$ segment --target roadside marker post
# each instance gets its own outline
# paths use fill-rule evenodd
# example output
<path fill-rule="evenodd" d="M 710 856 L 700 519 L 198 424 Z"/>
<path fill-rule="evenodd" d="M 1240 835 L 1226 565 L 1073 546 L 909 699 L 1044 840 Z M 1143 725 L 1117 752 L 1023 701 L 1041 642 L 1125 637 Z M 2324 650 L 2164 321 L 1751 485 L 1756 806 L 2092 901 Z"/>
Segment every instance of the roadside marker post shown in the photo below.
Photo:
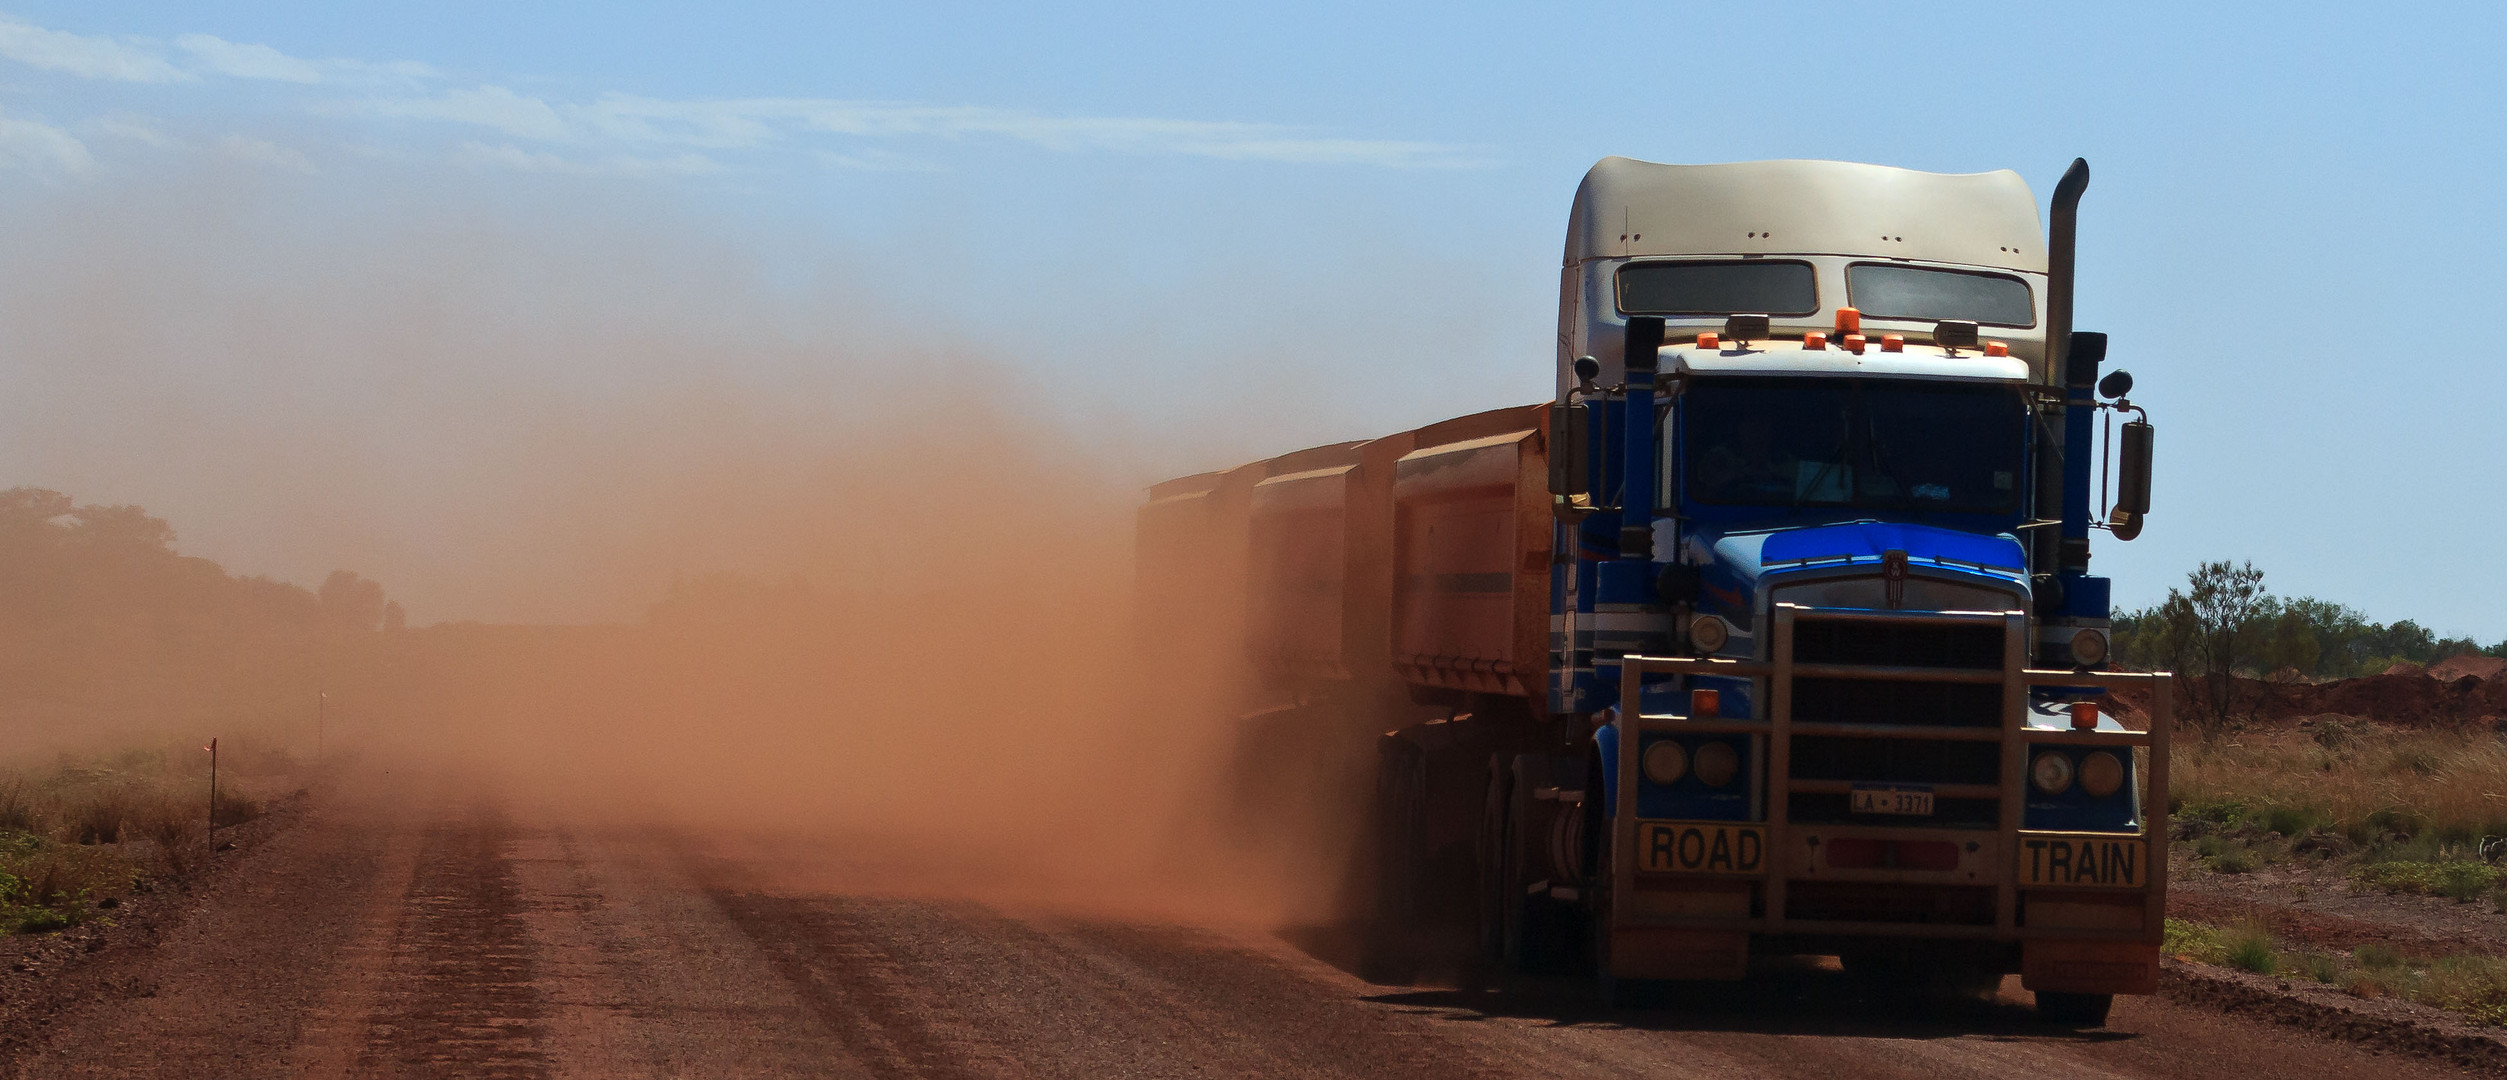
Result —
<path fill-rule="evenodd" d="M 218 745 L 218 739 L 214 737 L 204 749 L 210 754 L 208 841 L 209 851 L 213 856 L 216 850 L 215 835 L 216 824 Z"/>

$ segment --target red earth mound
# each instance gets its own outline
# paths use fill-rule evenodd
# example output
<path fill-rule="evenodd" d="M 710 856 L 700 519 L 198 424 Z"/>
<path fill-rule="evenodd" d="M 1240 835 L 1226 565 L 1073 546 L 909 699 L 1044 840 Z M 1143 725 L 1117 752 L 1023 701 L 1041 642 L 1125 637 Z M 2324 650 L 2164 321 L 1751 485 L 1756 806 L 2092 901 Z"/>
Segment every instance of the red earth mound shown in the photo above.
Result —
<path fill-rule="evenodd" d="M 2231 720 L 2280 723 L 2328 714 L 2365 719 L 2400 728 L 2472 723 L 2498 726 L 2507 716 L 2507 661 L 2484 657 L 2456 657 L 2423 672 L 2382 674 L 2320 683 L 2234 678 L 2228 690 L 2228 715 Z M 2181 676 L 2174 680 L 2175 711 L 2181 719 L 2216 715 L 2211 703 L 2218 687 L 2209 679 Z M 2121 691 L 2110 697 L 2117 716 L 2133 723 L 2147 715 L 2147 695 L 2134 691 Z"/>

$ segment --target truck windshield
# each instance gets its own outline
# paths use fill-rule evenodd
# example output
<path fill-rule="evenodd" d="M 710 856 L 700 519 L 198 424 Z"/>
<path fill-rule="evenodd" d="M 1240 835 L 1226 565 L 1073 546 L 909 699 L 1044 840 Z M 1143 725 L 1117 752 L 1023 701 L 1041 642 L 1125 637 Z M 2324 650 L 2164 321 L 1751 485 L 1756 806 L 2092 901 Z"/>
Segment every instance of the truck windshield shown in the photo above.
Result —
<path fill-rule="evenodd" d="M 1835 506 L 2002 514 L 2016 511 L 2020 494 L 2026 409 L 2016 388 L 1915 380 L 1798 378 L 1694 379 L 1681 398 L 1680 427 L 1686 496 L 1700 504 L 1784 507 Z"/>
<path fill-rule="evenodd" d="M 2032 293 L 2025 281 L 2005 275 L 1966 272 L 1887 264 L 1853 264 L 1846 269 L 1850 300 L 1866 317 L 1933 321 L 1967 320 L 1990 325 L 2029 327 L 2036 323 Z"/>

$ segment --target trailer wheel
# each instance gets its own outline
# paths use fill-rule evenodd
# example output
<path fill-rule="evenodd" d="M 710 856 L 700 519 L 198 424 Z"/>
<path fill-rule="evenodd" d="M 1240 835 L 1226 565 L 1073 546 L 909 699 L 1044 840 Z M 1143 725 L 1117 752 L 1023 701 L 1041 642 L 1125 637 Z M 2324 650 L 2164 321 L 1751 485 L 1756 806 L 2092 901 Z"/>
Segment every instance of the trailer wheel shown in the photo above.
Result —
<path fill-rule="evenodd" d="M 1375 853 L 1371 908 L 1360 963 L 1360 977 L 1379 984 L 1406 984 L 1414 980 L 1419 970 L 1418 924 L 1423 911 L 1420 892 L 1425 870 L 1426 756 L 1422 748 L 1407 740 L 1387 737 L 1379 747 L 1375 810 Z"/>
<path fill-rule="evenodd" d="M 2040 1018 L 2050 1023 L 2081 1027 L 2102 1027 L 2106 1025 L 2113 1001 L 2113 994 L 2041 992 L 2035 994 L 2037 1012 Z"/>

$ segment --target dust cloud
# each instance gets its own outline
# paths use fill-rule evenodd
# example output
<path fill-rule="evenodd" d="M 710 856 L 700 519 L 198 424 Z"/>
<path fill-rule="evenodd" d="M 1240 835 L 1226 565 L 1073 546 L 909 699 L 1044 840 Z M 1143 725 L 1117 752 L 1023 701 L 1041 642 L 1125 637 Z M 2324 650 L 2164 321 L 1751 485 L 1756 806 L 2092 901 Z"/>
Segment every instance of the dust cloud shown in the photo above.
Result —
<path fill-rule="evenodd" d="M 1157 466 L 1100 424 L 1086 431 L 996 360 L 998 352 L 881 312 L 881 295 L 840 265 L 777 274 L 667 206 L 289 190 L 212 171 L 58 192 L 0 213 L 12 239 L 0 261 L 0 487 L 31 484 L 95 503 L 139 503 L 173 524 L 179 549 L 246 572 L 305 582 L 344 566 L 378 582 L 410 615 L 406 629 L 356 621 L 254 640 L 270 655 L 218 664 L 256 673 L 254 691 L 209 699 L 178 692 L 86 711 L 75 686 L 39 703 L 45 732 L 57 742 L 82 724 L 240 729 L 309 757 L 312 694 L 326 693 L 329 753 L 359 770 L 460 778 L 529 809 L 582 822 L 817 853 L 821 883 L 1199 917 L 1278 918 L 1319 894 L 1315 884 L 1231 857 L 1210 827 L 1230 730 L 1214 688 L 1139 665 L 1131 622 L 1131 514 Z M 215 638 L 224 616 L 213 610 L 153 639 L 160 657 Z M 168 626 L 143 595 L 114 617 Z M 12 698 L 0 728 L 25 732 L 33 705 Z"/>

